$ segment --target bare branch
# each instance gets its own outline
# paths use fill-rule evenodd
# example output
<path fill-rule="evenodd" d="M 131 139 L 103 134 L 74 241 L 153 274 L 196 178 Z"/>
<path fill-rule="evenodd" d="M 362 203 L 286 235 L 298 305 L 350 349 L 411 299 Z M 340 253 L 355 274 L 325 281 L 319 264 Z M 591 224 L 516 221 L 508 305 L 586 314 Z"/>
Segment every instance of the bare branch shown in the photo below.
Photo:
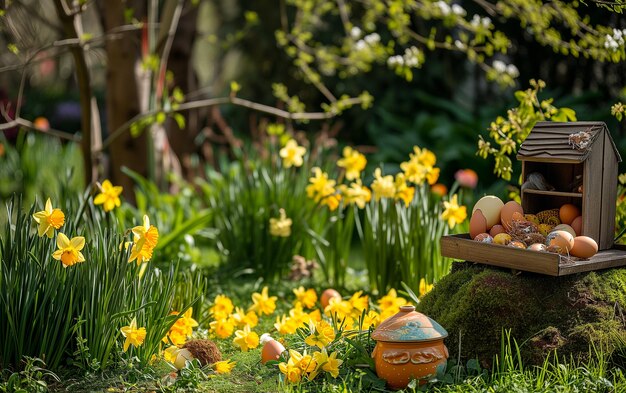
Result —
<path fill-rule="evenodd" d="M 60 138 L 66 140 L 79 143 L 81 140 L 80 136 L 51 128 L 45 129 L 38 127 L 32 122 L 28 120 L 22 118 L 18 118 L 12 119 L 7 112 L 6 106 L 2 105 L 0 108 L 0 114 L 6 119 L 6 123 L 0 124 L 0 131 L 12 128 L 19 126 L 31 129 L 42 133 Z"/>
<path fill-rule="evenodd" d="M 106 149 L 112 142 L 124 133 L 129 130 L 132 124 L 140 120 L 160 113 L 169 114 L 188 110 L 229 104 L 248 108 L 263 113 L 269 114 L 286 119 L 299 121 L 308 120 L 323 120 L 331 118 L 337 115 L 337 113 L 331 112 L 290 112 L 270 106 L 262 104 L 236 97 L 219 97 L 215 98 L 186 102 L 173 109 L 165 110 L 153 110 L 139 114 L 135 116 L 116 129 L 102 144 L 102 150 Z M 362 98 L 352 98 L 345 101 L 346 105 L 357 105 L 362 103 Z"/>

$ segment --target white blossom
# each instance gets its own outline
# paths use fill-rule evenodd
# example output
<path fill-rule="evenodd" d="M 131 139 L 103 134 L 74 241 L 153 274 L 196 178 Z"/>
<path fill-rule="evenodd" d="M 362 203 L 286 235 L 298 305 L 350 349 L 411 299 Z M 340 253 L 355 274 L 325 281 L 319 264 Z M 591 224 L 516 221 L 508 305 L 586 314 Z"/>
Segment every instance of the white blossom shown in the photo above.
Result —
<path fill-rule="evenodd" d="M 505 63 L 499 60 L 494 60 L 492 65 L 495 70 L 499 73 L 506 73 L 506 71 L 507 67 Z"/>
<path fill-rule="evenodd" d="M 375 33 L 372 33 L 364 37 L 365 42 L 370 45 L 373 45 L 379 42 L 380 42 L 380 38 L 379 34 Z"/>
<path fill-rule="evenodd" d="M 465 16 L 467 13 L 465 9 L 461 6 L 457 4 L 453 4 L 451 8 L 452 13 L 458 16 Z"/>
<path fill-rule="evenodd" d="M 455 40 L 454 44 L 456 48 L 462 50 L 466 49 L 466 46 L 463 42 L 459 40 Z"/>
<path fill-rule="evenodd" d="M 367 48 L 367 45 L 365 41 L 364 40 L 360 40 L 355 43 L 355 47 L 356 51 L 361 51 Z"/>
<path fill-rule="evenodd" d="M 506 66 L 506 73 L 513 78 L 517 78 L 519 76 L 519 72 L 518 68 L 514 65 L 512 64 L 510 64 Z"/>
<path fill-rule="evenodd" d="M 359 27 L 355 26 L 350 30 L 350 36 L 354 39 L 358 39 L 361 37 L 362 33 L 361 29 Z"/>
<path fill-rule="evenodd" d="M 452 10 L 451 9 L 449 5 L 444 1 L 439 1 L 433 4 L 438 7 L 443 15 L 446 16 L 450 14 Z"/>

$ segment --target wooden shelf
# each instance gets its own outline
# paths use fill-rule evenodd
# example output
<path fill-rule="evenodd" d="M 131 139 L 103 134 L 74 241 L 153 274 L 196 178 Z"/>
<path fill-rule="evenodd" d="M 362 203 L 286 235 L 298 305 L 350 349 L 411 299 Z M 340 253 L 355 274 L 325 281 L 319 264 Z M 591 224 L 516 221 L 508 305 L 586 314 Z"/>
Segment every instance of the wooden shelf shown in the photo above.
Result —
<path fill-rule="evenodd" d="M 533 194 L 550 196 L 571 197 L 578 198 L 582 198 L 583 193 L 570 192 L 552 191 L 548 191 L 529 189 L 524 190 L 522 193 L 531 194 Z"/>

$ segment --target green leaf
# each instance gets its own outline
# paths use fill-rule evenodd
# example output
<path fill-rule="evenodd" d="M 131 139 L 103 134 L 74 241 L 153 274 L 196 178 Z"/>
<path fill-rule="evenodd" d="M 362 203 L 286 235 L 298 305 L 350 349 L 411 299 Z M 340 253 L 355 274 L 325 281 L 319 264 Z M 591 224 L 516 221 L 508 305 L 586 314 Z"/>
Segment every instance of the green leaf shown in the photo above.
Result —
<path fill-rule="evenodd" d="M 176 122 L 178 126 L 181 130 L 185 128 L 185 124 L 186 124 L 185 118 L 182 114 L 178 113 L 174 113 L 176 114 L 173 114 L 173 117 Z"/>

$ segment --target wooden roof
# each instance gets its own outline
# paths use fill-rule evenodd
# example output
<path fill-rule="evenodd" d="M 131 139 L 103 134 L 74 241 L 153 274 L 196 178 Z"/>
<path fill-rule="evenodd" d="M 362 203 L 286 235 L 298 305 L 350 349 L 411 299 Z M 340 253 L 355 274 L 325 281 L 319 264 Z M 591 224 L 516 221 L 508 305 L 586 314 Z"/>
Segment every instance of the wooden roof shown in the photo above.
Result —
<path fill-rule="evenodd" d="M 588 157 L 593 148 L 603 148 L 604 135 L 607 135 L 612 149 L 615 153 L 617 161 L 621 163 L 621 158 L 619 153 L 605 123 L 603 122 L 538 122 L 529 134 L 518 150 L 517 159 L 531 161 L 570 162 L 579 163 L 585 161 Z M 570 140 L 570 135 L 574 135 L 583 132 L 585 133 L 580 135 L 587 135 L 591 138 L 586 148 L 577 148 L 573 146 Z"/>

